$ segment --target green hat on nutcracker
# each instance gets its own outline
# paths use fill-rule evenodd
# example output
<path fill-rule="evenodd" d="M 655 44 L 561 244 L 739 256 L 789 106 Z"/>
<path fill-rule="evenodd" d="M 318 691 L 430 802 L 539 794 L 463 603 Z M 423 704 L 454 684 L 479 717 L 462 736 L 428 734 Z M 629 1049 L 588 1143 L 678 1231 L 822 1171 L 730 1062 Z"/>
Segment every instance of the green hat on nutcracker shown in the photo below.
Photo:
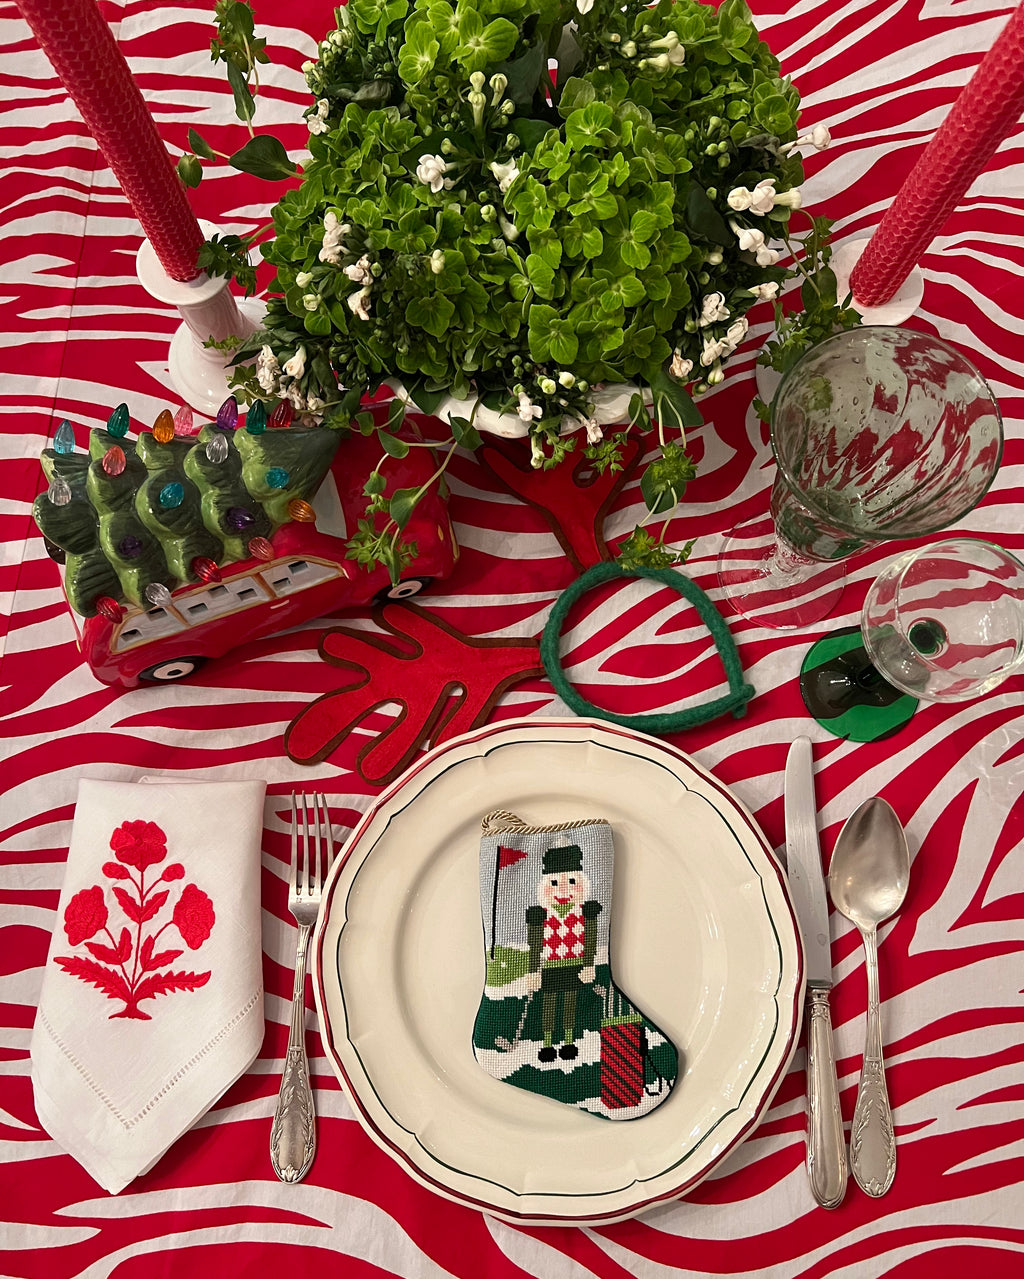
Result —
<path fill-rule="evenodd" d="M 555 874 L 582 869 L 582 854 L 580 849 L 576 844 L 550 848 L 544 853 L 542 870 L 542 874 Z"/>

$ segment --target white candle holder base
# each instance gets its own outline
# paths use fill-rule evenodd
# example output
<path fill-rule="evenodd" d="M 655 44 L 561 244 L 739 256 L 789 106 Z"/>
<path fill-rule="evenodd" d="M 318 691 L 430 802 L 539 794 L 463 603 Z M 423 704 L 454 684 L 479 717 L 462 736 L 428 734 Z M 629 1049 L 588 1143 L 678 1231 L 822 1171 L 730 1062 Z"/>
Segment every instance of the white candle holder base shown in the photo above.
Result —
<path fill-rule="evenodd" d="M 921 304 L 924 292 L 924 277 L 916 266 L 906 281 L 894 297 L 887 303 L 872 307 L 863 305 L 854 297 L 853 306 L 861 314 L 863 325 L 898 326 L 911 317 Z M 842 302 L 850 292 L 850 277 L 871 238 L 867 236 L 846 241 L 835 248 L 830 264 L 836 276 L 838 301 Z M 759 397 L 767 404 L 771 404 L 781 379 L 781 374 L 766 365 L 755 364 L 755 376 Z"/>
<path fill-rule="evenodd" d="M 137 255 L 137 275 L 145 290 L 158 301 L 175 306 L 184 320 L 172 339 L 169 352 L 169 373 L 172 386 L 184 403 L 212 417 L 231 392 L 228 383 L 231 353 L 207 347 L 203 344 L 210 339 L 221 341 L 229 337 L 247 338 L 259 328 L 266 310 L 265 304 L 255 299 L 237 299 L 230 293 L 227 279 L 209 277 L 204 273 L 189 282 L 175 281 L 166 274 L 148 240 L 144 240 Z M 208 237 L 218 231 L 212 224 L 201 222 L 203 233 Z"/>
<path fill-rule="evenodd" d="M 924 292 L 924 276 L 916 266 L 891 300 L 877 306 L 868 306 L 859 302 L 854 295 L 852 306 L 861 314 L 864 325 L 896 326 L 902 324 L 911 317 L 921 304 Z M 850 278 L 857 263 L 860 259 L 872 237 L 866 236 L 845 241 L 834 248 L 831 265 L 837 280 L 837 296 L 841 303 L 850 291 Z"/>

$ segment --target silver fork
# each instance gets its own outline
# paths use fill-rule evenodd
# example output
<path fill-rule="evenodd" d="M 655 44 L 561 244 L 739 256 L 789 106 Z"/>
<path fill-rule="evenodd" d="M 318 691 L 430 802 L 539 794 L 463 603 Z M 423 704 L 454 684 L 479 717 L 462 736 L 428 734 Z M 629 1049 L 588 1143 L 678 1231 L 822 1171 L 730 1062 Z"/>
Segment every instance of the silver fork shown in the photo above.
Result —
<path fill-rule="evenodd" d="M 319 910 L 324 879 L 335 857 L 326 799 L 323 794 L 314 795 L 312 804 L 307 794 L 300 809 L 294 791 L 292 797 L 291 865 L 288 906 L 298 925 L 298 931 L 289 1037 L 281 1084 L 270 1140 L 271 1162 L 277 1177 L 286 1183 L 297 1183 L 305 1177 L 316 1152 L 316 1120 L 305 1043 L 305 982 L 308 941 Z M 302 858 L 298 857 L 300 817 L 302 821 Z M 325 865 L 321 874 L 321 834 L 324 842 Z"/>

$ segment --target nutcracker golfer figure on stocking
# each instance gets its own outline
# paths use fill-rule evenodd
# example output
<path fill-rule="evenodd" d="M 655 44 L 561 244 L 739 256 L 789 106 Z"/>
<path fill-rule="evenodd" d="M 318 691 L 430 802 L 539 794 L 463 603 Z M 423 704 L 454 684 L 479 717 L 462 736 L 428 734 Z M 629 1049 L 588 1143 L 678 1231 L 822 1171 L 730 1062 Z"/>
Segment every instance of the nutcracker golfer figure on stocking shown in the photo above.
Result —
<path fill-rule="evenodd" d="M 676 1047 L 614 984 L 608 952 L 613 863 L 612 829 L 604 819 L 586 819 L 541 827 L 530 826 L 513 814 L 500 810 L 483 819 L 480 857 L 481 908 L 486 952 L 485 989 L 474 1027 L 473 1046 L 478 1063 L 498 1080 L 609 1119 L 631 1119 L 647 1113 L 667 1098 L 679 1071 Z"/>
<path fill-rule="evenodd" d="M 587 899 L 591 885 L 582 867 L 582 852 L 577 845 L 550 847 L 543 855 L 542 874 L 536 888 L 538 903 L 526 909 L 529 962 L 528 990 L 542 993 L 542 1023 L 545 1044 L 538 1054 L 540 1061 L 554 1061 L 557 1056 L 570 1061 L 578 1056 L 578 1050 L 574 1042 L 577 996 L 580 983 L 593 986 L 596 976 L 594 964 L 597 936 L 597 918 L 602 909 L 601 902 Z M 563 1042 L 558 1050 L 553 1046 L 556 1030 Z"/>

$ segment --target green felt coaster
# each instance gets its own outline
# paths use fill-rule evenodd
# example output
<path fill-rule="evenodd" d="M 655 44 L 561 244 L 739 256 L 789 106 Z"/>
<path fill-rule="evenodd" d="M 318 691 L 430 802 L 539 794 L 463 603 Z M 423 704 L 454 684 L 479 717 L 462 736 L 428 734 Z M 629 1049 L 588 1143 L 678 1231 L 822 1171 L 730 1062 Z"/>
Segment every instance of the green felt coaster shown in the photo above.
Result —
<path fill-rule="evenodd" d="M 858 742 L 876 742 L 892 736 L 908 723 L 918 704 L 917 699 L 895 688 L 884 680 L 872 664 L 864 645 L 859 627 L 846 627 L 830 633 L 810 647 L 801 666 L 800 687 L 805 705 L 815 720 L 831 733 L 839 737 Z"/>

